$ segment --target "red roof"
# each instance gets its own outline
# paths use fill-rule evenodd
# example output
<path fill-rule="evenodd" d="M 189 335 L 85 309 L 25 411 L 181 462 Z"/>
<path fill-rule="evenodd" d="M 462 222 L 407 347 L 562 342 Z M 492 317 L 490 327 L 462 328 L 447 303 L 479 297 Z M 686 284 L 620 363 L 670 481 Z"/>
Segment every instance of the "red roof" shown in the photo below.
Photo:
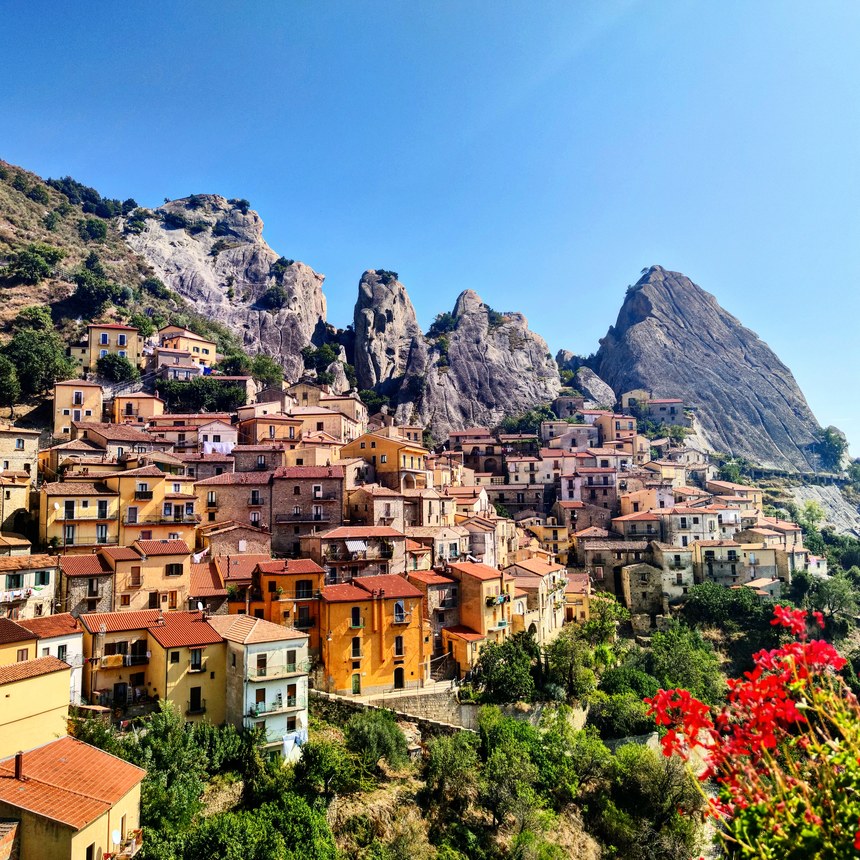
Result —
<path fill-rule="evenodd" d="M 389 527 L 377 526 L 341 526 L 333 529 L 320 535 L 321 538 L 328 539 L 360 539 L 366 537 L 383 537 L 402 538 L 406 536 L 403 533 Z"/>
<path fill-rule="evenodd" d="M 64 670 L 70 670 L 70 665 L 53 656 L 47 656 L 31 660 L 23 661 L 0 667 L 0 685 L 16 682 Z"/>
<path fill-rule="evenodd" d="M 349 602 L 366 601 L 371 599 L 370 593 L 352 584 L 344 583 L 345 584 L 328 585 L 323 588 L 321 596 L 322 600 L 326 602 Z"/>
<path fill-rule="evenodd" d="M 274 471 L 255 471 L 253 472 L 227 472 L 204 479 L 196 482 L 194 486 L 224 486 L 247 485 L 256 485 L 260 486 L 269 484 Z"/>
<path fill-rule="evenodd" d="M 285 559 L 281 560 L 273 560 L 259 563 L 258 568 L 261 573 L 270 574 L 320 574 L 324 573 L 324 569 L 311 559 Z"/>
<path fill-rule="evenodd" d="M 255 567 L 260 563 L 272 561 L 271 556 L 266 554 L 239 554 L 241 555 L 216 556 L 214 560 L 225 583 L 250 580 Z"/>
<path fill-rule="evenodd" d="M 106 632 L 118 632 L 132 630 L 146 629 L 155 624 L 162 613 L 157 609 L 146 609 L 148 610 L 98 613 L 88 613 L 80 615 L 80 620 L 89 633 L 98 633 L 103 624 Z"/>
<path fill-rule="evenodd" d="M 166 648 L 188 647 L 202 645 L 214 644 L 222 641 L 222 637 L 207 621 L 201 612 L 167 612 L 163 616 L 164 624 L 158 623 L 149 626 L 149 634 L 160 644 Z"/>
<path fill-rule="evenodd" d="M 4 617 L 0 617 L 0 644 L 7 644 L 31 640 L 35 638 L 33 633 L 10 619 Z"/>
<path fill-rule="evenodd" d="M 430 585 L 450 585 L 457 581 L 444 576 L 431 570 L 432 571 L 409 571 L 407 575 L 409 580 L 415 580 Z"/>
<path fill-rule="evenodd" d="M 95 328 L 116 330 L 133 331 L 137 332 L 138 330 L 136 327 L 128 326 L 122 324 L 108 323 L 92 323 L 87 326 L 87 328 Z"/>
<path fill-rule="evenodd" d="M 63 737 L 23 754 L 23 781 L 14 779 L 15 759 L 11 757 L 0 762 L 0 801 L 79 831 L 102 816 L 144 779 L 145 770 L 70 737 Z"/>
<path fill-rule="evenodd" d="M 147 556 L 172 555 L 186 555 L 191 553 L 187 545 L 184 541 L 177 539 L 165 540 L 139 540 L 135 541 L 135 545 Z"/>
<path fill-rule="evenodd" d="M 63 574 L 67 576 L 96 576 L 110 573 L 111 569 L 107 562 L 98 554 L 93 553 L 82 555 L 68 555 L 60 556 L 59 565 Z"/>
<path fill-rule="evenodd" d="M 40 639 L 46 639 L 79 633 L 83 630 L 76 618 L 69 613 L 63 613 L 55 615 L 22 620 L 18 623 L 34 634 Z"/>
<path fill-rule="evenodd" d="M 393 574 L 380 575 L 354 578 L 353 583 L 359 587 L 368 591 L 384 592 L 384 598 L 419 598 L 423 596 L 422 592 L 413 585 L 409 583 L 405 577 Z"/>
<path fill-rule="evenodd" d="M 116 561 L 139 561 L 141 557 L 139 552 L 132 547 L 107 547 L 102 550 L 103 553 L 108 555 Z"/>
<path fill-rule="evenodd" d="M 480 580 L 486 581 L 494 579 L 502 578 L 502 572 L 496 569 L 480 563 L 462 562 L 464 563 L 453 563 L 449 564 L 449 568 L 465 575 L 471 576 Z"/>
<path fill-rule="evenodd" d="M 190 568 L 190 584 L 189 595 L 193 598 L 226 596 L 227 592 L 222 583 L 218 574 L 217 568 L 213 562 L 191 563 Z"/>
<path fill-rule="evenodd" d="M 454 626 L 442 628 L 443 630 L 448 632 L 448 634 L 470 642 L 479 641 L 485 639 L 485 636 L 464 625 L 456 625 Z"/>

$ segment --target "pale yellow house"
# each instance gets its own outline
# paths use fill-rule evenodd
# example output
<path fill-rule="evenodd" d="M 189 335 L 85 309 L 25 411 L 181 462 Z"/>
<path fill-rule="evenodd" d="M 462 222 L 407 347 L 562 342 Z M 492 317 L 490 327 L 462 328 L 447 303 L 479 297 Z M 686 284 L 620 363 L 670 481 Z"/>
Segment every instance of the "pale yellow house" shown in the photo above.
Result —
<path fill-rule="evenodd" d="M 137 540 L 132 546 L 110 547 L 104 551 L 103 556 L 114 573 L 114 611 L 135 611 L 149 609 L 161 609 L 166 611 L 187 609 L 191 584 L 190 573 L 191 552 L 183 540 Z"/>
<path fill-rule="evenodd" d="M 62 737 L 34 748 L 24 747 L 25 751 L 0 762 L 0 817 L 9 822 L 8 830 L 17 846 L 16 860 L 102 860 L 109 857 L 130 858 L 140 849 L 143 837 L 140 827 L 140 803 L 141 783 L 146 774 L 145 770 L 70 737 Z"/>
<path fill-rule="evenodd" d="M 105 323 L 88 325 L 86 339 L 80 344 L 70 347 L 70 354 L 84 371 L 94 372 L 97 368 L 98 359 L 109 354 L 113 354 L 125 357 L 136 367 L 141 364 L 142 350 L 142 341 L 137 328 L 120 324 Z"/>
<path fill-rule="evenodd" d="M 102 387 L 96 383 L 78 379 L 58 382 L 54 386 L 53 409 L 54 414 L 53 435 L 56 439 L 65 440 L 71 439 L 72 422 L 93 421 L 101 421 L 103 408 L 103 394 Z"/>
<path fill-rule="evenodd" d="M 0 472 L 22 472 L 35 479 L 37 468 L 38 446 L 40 431 L 21 428 L 6 424 L 0 424 Z"/>
<path fill-rule="evenodd" d="M 165 402 L 156 395 L 139 392 L 130 394 L 119 394 L 114 397 L 112 408 L 112 421 L 117 424 L 124 423 L 145 426 L 151 419 L 156 418 L 164 414 Z"/>
<path fill-rule="evenodd" d="M 37 656 L 37 638 L 32 632 L 8 618 L 0 616 L 0 667 L 8 666 L 13 664 L 30 660 Z"/>
<path fill-rule="evenodd" d="M 432 487 L 432 472 L 428 470 L 426 463 L 428 450 L 415 443 L 374 433 L 366 433 L 341 448 L 341 458 L 359 457 L 366 460 L 374 467 L 377 481 L 390 489 L 399 490 Z"/>
<path fill-rule="evenodd" d="M 160 345 L 165 348 L 188 353 L 192 363 L 205 367 L 211 367 L 217 362 L 217 347 L 216 343 L 180 326 L 170 325 L 159 330 L 158 335 Z"/>
<path fill-rule="evenodd" d="M 28 749 L 66 734 L 66 720 L 68 715 L 71 666 L 53 655 L 14 663 L 0 667 L 0 757 L 9 756 L 22 749 Z"/>
<path fill-rule="evenodd" d="M 69 481 L 43 484 L 40 493 L 39 522 L 39 540 L 42 545 L 60 549 L 64 552 L 88 552 L 99 546 L 116 546 L 119 541 L 120 530 L 119 511 L 119 493 L 101 482 Z"/>

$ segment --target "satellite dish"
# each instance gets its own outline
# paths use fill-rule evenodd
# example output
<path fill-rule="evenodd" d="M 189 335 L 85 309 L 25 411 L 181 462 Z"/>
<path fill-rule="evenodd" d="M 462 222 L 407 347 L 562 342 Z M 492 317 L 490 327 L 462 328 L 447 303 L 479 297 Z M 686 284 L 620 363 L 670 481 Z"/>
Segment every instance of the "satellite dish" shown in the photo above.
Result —
<path fill-rule="evenodd" d="M 119 845 L 122 840 L 121 831 L 114 829 L 111 835 L 113 845 Z"/>
<path fill-rule="evenodd" d="M 202 612 L 204 609 L 204 605 L 201 601 L 197 601 L 197 610 Z"/>

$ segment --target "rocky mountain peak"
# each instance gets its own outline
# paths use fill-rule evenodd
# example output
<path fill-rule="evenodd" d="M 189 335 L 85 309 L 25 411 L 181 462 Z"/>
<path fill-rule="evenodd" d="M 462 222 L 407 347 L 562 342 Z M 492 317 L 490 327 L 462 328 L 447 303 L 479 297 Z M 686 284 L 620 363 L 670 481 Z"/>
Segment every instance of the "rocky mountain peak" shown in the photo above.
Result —
<path fill-rule="evenodd" d="M 698 411 L 700 427 L 715 450 L 743 457 L 770 467 L 808 470 L 817 464 L 812 448 L 819 426 L 789 370 L 765 343 L 720 306 L 715 297 L 683 275 L 654 265 L 627 293 L 616 322 L 602 340 L 592 368 L 618 394 L 636 388 L 648 389 L 654 397 L 678 396 Z"/>
<path fill-rule="evenodd" d="M 487 315 L 487 307 L 478 294 L 474 290 L 467 289 L 460 293 L 454 305 L 453 314 L 454 319 L 457 320 L 469 315 L 478 314 Z"/>
<path fill-rule="evenodd" d="M 324 276 L 302 263 L 279 256 L 262 237 L 263 221 L 245 200 L 227 199 L 218 195 L 199 194 L 166 203 L 125 236 L 129 245 L 146 259 L 165 283 L 203 314 L 226 325 L 236 333 L 249 353 L 267 352 L 281 362 L 289 379 L 298 378 L 304 370 L 301 352 L 325 328 L 326 302 L 322 290 Z"/>
<path fill-rule="evenodd" d="M 380 386 L 388 390 L 400 383 L 414 351 L 423 349 L 423 334 L 417 320 L 414 308 L 404 285 L 396 278 L 395 273 L 368 270 L 361 277 L 353 318 L 355 334 L 355 367 L 360 389 L 368 389 Z"/>

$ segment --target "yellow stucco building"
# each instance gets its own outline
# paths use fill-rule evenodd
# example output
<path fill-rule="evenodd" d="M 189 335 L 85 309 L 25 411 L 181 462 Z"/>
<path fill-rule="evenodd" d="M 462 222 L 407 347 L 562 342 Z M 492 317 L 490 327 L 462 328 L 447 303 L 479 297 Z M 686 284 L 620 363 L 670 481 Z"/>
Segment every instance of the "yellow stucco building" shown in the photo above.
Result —
<path fill-rule="evenodd" d="M 113 354 L 125 357 L 136 367 L 140 365 L 142 354 L 142 341 L 137 328 L 120 324 L 105 323 L 88 325 L 86 339 L 83 343 L 70 347 L 70 353 L 84 371 L 95 372 L 98 359 L 109 354 Z"/>
<path fill-rule="evenodd" d="M 187 329 L 174 325 L 170 325 L 159 330 L 158 334 L 160 345 L 165 348 L 187 352 L 192 362 L 204 367 L 210 367 L 217 362 L 217 346 L 215 342 L 207 339 Z"/>
<path fill-rule="evenodd" d="M 93 421 L 101 421 L 103 409 L 103 394 L 102 387 L 96 383 L 78 379 L 57 382 L 54 387 L 53 410 L 54 417 L 53 428 L 53 435 L 56 439 L 63 440 L 71 439 L 72 422 Z"/>
<path fill-rule="evenodd" d="M 321 654 L 324 667 L 325 689 L 334 693 L 360 695 L 422 686 L 429 672 L 428 661 L 431 650 L 429 624 L 425 630 L 422 592 L 401 576 L 389 574 L 354 578 L 351 583 L 325 586 L 320 601 L 321 623 Z"/>
<path fill-rule="evenodd" d="M 390 489 L 399 490 L 432 487 L 432 471 L 427 470 L 426 459 L 429 452 L 421 446 L 397 437 L 390 437 L 376 433 L 367 433 L 342 447 L 340 456 L 344 459 L 356 457 L 363 458 L 374 466 L 378 482 Z"/>

